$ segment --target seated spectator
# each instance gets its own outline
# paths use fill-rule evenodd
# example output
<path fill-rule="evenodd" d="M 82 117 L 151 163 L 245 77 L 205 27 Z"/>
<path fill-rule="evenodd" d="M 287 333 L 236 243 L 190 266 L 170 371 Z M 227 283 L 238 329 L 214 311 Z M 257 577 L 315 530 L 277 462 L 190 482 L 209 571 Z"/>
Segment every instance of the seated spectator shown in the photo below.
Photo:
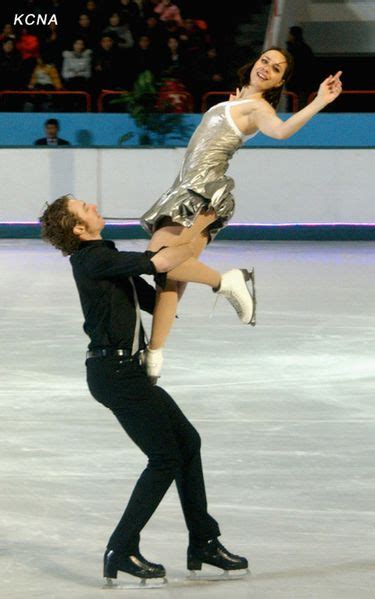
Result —
<path fill-rule="evenodd" d="M 161 48 L 165 45 L 166 37 L 166 33 L 165 29 L 154 14 L 147 17 L 143 30 L 143 34 L 148 36 L 150 40 L 152 48 L 156 52 L 160 53 Z"/>
<path fill-rule="evenodd" d="M 142 9 L 143 13 L 143 17 L 146 19 L 151 16 L 155 16 L 155 9 L 158 4 L 159 4 L 160 0 L 143 0 Z"/>
<path fill-rule="evenodd" d="M 1 44 L 0 55 L 0 89 L 16 90 L 22 88 L 23 84 L 23 64 L 22 57 L 19 51 L 16 49 L 14 40 L 11 38 L 4 38 Z"/>
<path fill-rule="evenodd" d="M 85 42 L 81 39 L 76 39 L 73 43 L 73 50 L 63 52 L 62 76 L 65 82 L 67 89 L 78 90 L 87 90 L 91 74 L 91 62 L 92 50 L 85 47 Z"/>
<path fill-rule="evenodd" d="M 46 29 L 44 32 L 44 35 L 41 40 L 41 52 L 45 58 L 46 61 L 55 64 L 60 71 L 62 59 L 62 51 L 63 47 L 62 42 L 60 35 L 60 30 L 56 24 L 52 22 Z"/>
<path fill-rule="evenodd" d="M 89 16 L 83 13 L 78 16 L 78 25 L 75 30 L 73 38 L 78 39 L 82 39 L 85 43 L 86 48 L 94 49 L 97 44 L 98 33 L 96 29 L 92 23 Z"/>
<path fill-rule="evenodd" d="M 107 35 L 102 35 L 99 48 L 94 59 L 94 84 L 97 91 L 104 89 L 114 90 L 120 87 L 122 81 L 121 54 L 116 44 L 111 36 Z"/>
<path fill-rule="evenodd" d="M 195 105 L 195 111 L 200 113 L 201 102 L 203 94 L 210 91 L 221 91 L 225 90 L 224 69 L 222 63 L 218 58 L 216 48 L 211 46 L 200 56 L 199 60 L 194 59 L 194 55 L 188 55 L 187 77 L 186 78 L 189 90 L 194 97 Z"/>
<path fill-rule="evenodd" d="M 33 69 L 40 54 L 40 45 L 38 37 L 30 33 L 27 27 L 23 27 L 16 43 L 17 48 L 21 54 L 23 62 L 23 79 L 28 82 L 30 78 Z"/>
<path fill-rule="evenodd" d="M 60 77 L 55 65 L 46 62 L 42 54 L 37 60 L 37 63 L 32 73 L 28 86 L 30 90 L 57 91 L 62 90 L 62 85 Z M 55 96 L 51 94 L 44 94 L 31 96 L 29 100 L 24 105 L 23 111 L 29 111 L 48 112 L 53 110 L 57 110 L 60 106 Z"/>
<path fill-rule="evenodd" d="M 120 16 L 121 23 L 127 23 L 134 36 L 139 32 L 142 22 L 140 15 L 140 11 L 137 3 L 133 0 L 119 0 L 116 9 Z"/>
<path fill-rule="evenodd" d="M 82 13 L 87 15 L 89 18 L 91 23 L 96 31 L 100 30 L 103 19 L 103 10 L 101 4 L 94 0 L 86 0 L 83 4 Z"/>
<path fill-rule="evenodd" d="M 175 37 L 179 39 L 182 32 L 183 32 L 182 27 L 179 26 L 176 22 L 177 21 L 170 20 L 172 21 L 167 21 L 163 23 L 162 23 L 164 30 L 164 43 L 167 42 L 169 37 Z"/>
<path fill-rule="evenodd" d="M 2 43 L 4 39 L 9 39 L 9 38 L 14 40 L 16 39 L 16 35 L 12 24 L 10 23 L 6 23 L 3 27 L 2 31 L 0 34 L 0 43 Z"/>
<path fill-rule="evenodd" d="M 34 141 L 34 145 L 43 146 L 50 146 L 54 147 L 63 145 L 66 146 L 71 144 L 67 141 L 58 137 L 59 127 L 59 123 L 57 119 L 51 118 L 46 121 L 44 125 L 45 129 L 46 136 L 42 138 L 38 139 Z"/>
<path fill-rule="evenodd" d="M 169 37 L 167 41 L 167 47 L 162 65 L 162 75 L 175 78 L 184 82 L 186 74 L 186 62 L 185 57 L 178 40 L 176 37 Z"/>
<path fill-rule="evenodd" d="M 160 69 L 159 65 L 158 56 L 154 51 L 151 45 L 150 39 L 148 35 L 141 35 L 138 40 L 132 56 L 133 74 L 133 80 L 137 79 L 140 74 L 141 73 L 147 70 L 151 71 L 155 75 L 157 75 Z"/>
<path fill-rule="evenodd" d="M 182 30 L 179 37 L 180 41 L 183 42 L 185 51 L 188 53 L 192 53 L 196 55 L 204 53 L 207 44 L 209 40 L 206 32 L 198 27 L 195 22 L 192 18 L 186 18 L 183 22 L 182 26 Z"/>
<path fill-rule="evenodd" d="M 39 56 L 40 52 L 40 45 L 38 37 L 30 33 L 27 27 L 23 27 L 16 43 L 17 48 L 21 54 L 23 60 L 25 61 L 31 59 L 35 61 Z"/>
<path fill-rule="evenodd" d="M 44 58 L 41 56 L 37 58 L 37 63 L 34 69 L 28 86 L 29 89 L 52 90 L 62 90 L 62 85 L 61 80 L 58 72 L 55 66 L 44 61 Z"/>
<path fill-rule="evenodd" d="M 158 14 L 161 21 L 175 21 L 177 25 L 182 26 L 182 20 L 179 8 L 174 4 L 173 5 L 172 0 L 161 0 L 157 5 L 153 11 Z"/>
<path fill-rule="evenodd" d="M 102 35 L 106 34 L 110 36 L 117 41 L 118 47 L 121 49 L 128 49 L 134 47 L 134 39 L 131 31 L 127 23 L 121 25 L 120 15 L 116 11 L 110 15 L 109 20 L 109 24 L 104 30 Z"/>

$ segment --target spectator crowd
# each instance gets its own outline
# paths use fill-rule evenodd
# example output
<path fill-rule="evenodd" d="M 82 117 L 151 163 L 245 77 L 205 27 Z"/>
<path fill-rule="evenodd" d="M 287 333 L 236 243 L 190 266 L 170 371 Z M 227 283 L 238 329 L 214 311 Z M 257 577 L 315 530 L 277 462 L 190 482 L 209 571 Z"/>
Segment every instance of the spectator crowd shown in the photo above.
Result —
<path fill-rule="evenodd" d="M 207 91 L 224 90 L 226 86 L 224 71 L 214 40 L 206 20 L 189 10 L 190 0 L 76 0 L 24 0 L 17 3 L 17 12 L 56 15 L 57 25 L 53 22 L 45 26 L 14 26 L 10 14 L 0 16 L 0 90 L 84 91 L 90 93 L 95 102 L 102 90 L 131 90 L 140 73 L 149 69 L 158 81 L 165 79 L 177 80 L 181 89 L 185 89 L 193 95 L 195 109 L 199 111 L 202 94 Z M 39 109 L 47 109 L 39 104 Z"/>

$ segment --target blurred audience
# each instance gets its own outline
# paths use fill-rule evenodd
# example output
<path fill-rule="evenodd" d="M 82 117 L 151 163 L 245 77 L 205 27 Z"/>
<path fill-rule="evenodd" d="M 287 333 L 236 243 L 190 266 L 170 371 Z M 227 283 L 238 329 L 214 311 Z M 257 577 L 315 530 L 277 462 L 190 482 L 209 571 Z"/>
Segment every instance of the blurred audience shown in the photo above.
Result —
<path fill-rule="evenodd" d="M 36 14 L 52 13 L 57 15 L 58 25 L 52 23 L 47 26 L 13 26 L 8 13 L 0 23 L 0 88 L 53 91 L 62 89 L 94 93 L 94 102 L 101 89 L 130 89 L 139 74 L 149 69 L 161 84 L 166 85 L 160 78 L 167 78 L 169 84 L 181 90 L 187 88 L 196 98 L 196 106 L 199 110 L 198 94 L 219 85 L 225 90 L 225 83 L 218 59 L 212 46 L 212 39 L 206 20 L 207 10 L 191 0 L 74 0 L 22 0 L 22 12 Z M 62 103 L 65 107 L 68 100 L 63 96 Z M 50 98 L 57 102 L 56 97 L 51 94 Z"/>

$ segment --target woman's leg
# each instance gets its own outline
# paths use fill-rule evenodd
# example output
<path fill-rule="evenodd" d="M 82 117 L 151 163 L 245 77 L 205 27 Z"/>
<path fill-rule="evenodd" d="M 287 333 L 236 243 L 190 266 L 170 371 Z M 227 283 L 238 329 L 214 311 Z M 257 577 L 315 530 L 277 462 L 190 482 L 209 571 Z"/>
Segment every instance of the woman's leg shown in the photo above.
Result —
<path fill-rule="evenodd" d="M 157 288 L 157 298 L 153 316 L 151 336 L 149 347 L 153 350 L 162 348 L 173 325 L 176 313 L 178 302 L 181 298 L 188 281 L 201 283 L 216 287 L 220 285 L 220 273 L 212 269 L 201 263 L 196 259 L 207 245 L 208 238 L 208 234 L 204 232 L 198 236 L 194 245 L 195 251 L 194 250 L 195 257 L 188 260 L 168 273 L 167 281 L 165 289 Z"/>
<path fill-rule="evenodd" d="M 186 273 L 181 265 L 174 272 L 168 273 L 167 282 L 164 289 L 157 288 L 157 297 L 153 317 L 151 337 L 149 347 L 153 350 L 162 348 L 171 329 L 175 318 L 178 301 L 181 297 L 184 290 L 182 284 L 190 281 L 211 284 L 214 278 L 214 286 L 221 275 L 203 264 L 201 269 L 194 270 L 197 260 L 193 258 L 183 264 L 187 266 Z M 190 229 L 176 224 L 166 218 L 165 225 L 156 231 L 152 237 L 148 246 L 148 250 L 157 251 L 164 246 L 172 246 L 190 242 L 195 238 L 197 239 L 196 245 L 195 258 L 197 258 L 207 243 L 208 237 L 206 233 L 203 237 L 200 233 L 216 220 L 215 212 L 211 210 L 199 214 Z M 191 279 L 194 275 L 199 276 L 199 280 Z"/>

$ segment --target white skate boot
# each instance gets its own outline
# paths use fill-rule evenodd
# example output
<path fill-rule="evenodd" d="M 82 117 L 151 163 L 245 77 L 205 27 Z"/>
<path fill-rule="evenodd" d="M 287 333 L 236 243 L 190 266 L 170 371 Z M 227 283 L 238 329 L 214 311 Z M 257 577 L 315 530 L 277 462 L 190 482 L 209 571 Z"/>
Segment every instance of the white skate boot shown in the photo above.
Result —
<path fill-rule="evenodd" d="M 256 322 L 256 301 L 254 268 L 249 271 L 244 269 L 233 269 L 223 274 L 221 280 L 220 286 L 215 292 L 219 295 L 224 296 L 235 309 L 242 323 L 255 326 Z M 251 291 L 247 286 L 246 281 L 251 281 Z"/>
<path fill-rule="evenodd" d="M 162 348 L 156 349 L 151 349 L 147 347 L 143 355 L 143 365 L 145 366 L 147 375 L 150 381 L 153 385 L 157 384 L 157 381 L 160 376 L 160 374 L 163 362 L 163 352 Z"/>

